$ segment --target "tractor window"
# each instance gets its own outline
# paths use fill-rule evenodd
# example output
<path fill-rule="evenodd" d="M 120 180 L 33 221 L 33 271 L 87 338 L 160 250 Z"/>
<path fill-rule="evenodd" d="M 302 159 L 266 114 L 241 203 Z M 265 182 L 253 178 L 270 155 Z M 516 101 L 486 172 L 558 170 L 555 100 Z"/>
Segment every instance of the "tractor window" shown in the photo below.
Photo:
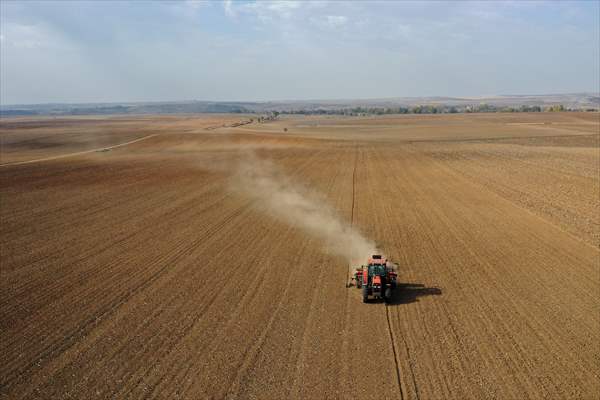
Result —
<path fill-rule="evenodd" d="M 376 275 L 380 276 L 385 275 L 385 270 L 384 266 L 378 265 L 373 265 L 369 267 L 369 276 L 376 276 Z"/>

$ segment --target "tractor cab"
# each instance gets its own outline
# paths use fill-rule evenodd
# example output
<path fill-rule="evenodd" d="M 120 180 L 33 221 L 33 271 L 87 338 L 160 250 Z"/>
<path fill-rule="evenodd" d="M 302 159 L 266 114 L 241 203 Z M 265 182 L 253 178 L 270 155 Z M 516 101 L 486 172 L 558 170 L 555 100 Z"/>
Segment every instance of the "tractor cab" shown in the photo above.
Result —
<path fill-rule="evenodd" d="M 368 261 L 368 265 L 383 265 L 385 266 L 387 262 L 386 258 L 385 260 L 381 255 L 372 255 L 370 259 Z"/>

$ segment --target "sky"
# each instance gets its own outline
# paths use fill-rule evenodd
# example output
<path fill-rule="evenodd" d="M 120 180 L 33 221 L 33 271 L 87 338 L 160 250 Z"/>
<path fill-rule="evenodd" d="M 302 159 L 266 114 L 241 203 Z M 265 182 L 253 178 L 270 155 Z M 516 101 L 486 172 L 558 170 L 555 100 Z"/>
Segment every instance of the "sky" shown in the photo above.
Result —
<path fill-rule="evenodd" d="M 94 1 L 22 1 L 0 0 L 0 104 L 205 100 L 216 101 L 249 101 L 446 96 L 459 97 L 496 95 L 600 92 L 600 1 L 470 2 L 276 1 Z"/>

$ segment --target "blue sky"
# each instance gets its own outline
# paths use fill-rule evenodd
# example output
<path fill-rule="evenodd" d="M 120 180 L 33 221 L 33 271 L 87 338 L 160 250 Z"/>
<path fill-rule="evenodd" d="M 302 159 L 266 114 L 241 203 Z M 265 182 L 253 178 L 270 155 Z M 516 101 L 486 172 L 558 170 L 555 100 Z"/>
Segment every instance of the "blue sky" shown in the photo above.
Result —
<path fill-rule="evenodd" d="M 170 100 L 254 100 L 373 98 L 413 96 L 480 96 L 498 94 L 543 94 L 600 90 L 600 1 L 474 2 L 450 2 L 272 1 L 93 2 L 11 1 L 1 0 L 0 7 L 0 102 L 6 104 L 61 102 L 155 101 Z"/>

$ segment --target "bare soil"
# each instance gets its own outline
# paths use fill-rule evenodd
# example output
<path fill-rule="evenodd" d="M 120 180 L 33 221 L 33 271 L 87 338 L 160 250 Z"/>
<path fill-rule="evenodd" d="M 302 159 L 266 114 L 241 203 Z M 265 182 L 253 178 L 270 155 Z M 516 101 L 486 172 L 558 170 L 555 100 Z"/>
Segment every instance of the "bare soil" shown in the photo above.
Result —
<path fill-rule="evenodd" d="M 46 159 L 38 162 L 0 167 L 0 398 L 258 398 L 545 399 L 572 398 L 597 399 L 600 391 L 600 209 L 600 129 L 598 113 L 511 114 L 411 116 L 376 118 L 285 118 L 272 123 L 205 129 L 239 122 L 240 116 L 35 119 L 0 120 L 1 164 Z M 391 304 L 363 304 L 357 289 L 345 287 L 348 271 L 346 260 L 324 253 L 320 241 L 272 216 L 264 204 L 231 189 L 231 174 L 240 158 L 250 151 L 280 168 L 293 180 L 322 194 L 339 215 L 373 240 L 398 264 L 400 286 Z M 150 135 L 156 136 L 105 151 L 80 152 L 123 143 Z"/>

